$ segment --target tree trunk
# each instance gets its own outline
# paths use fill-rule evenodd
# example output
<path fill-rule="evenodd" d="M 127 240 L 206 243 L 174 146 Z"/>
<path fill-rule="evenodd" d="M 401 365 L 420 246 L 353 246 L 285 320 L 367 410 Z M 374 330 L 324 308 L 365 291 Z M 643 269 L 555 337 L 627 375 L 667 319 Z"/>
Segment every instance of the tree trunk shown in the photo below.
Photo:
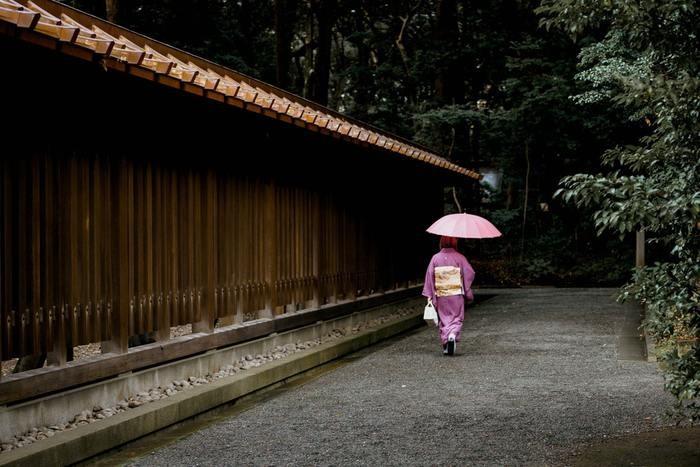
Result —
<path fill-rule="evenodd" d="M 438 0 L 436 6 L 436 24 L 434 34 L 435 44 L 439 52 L 453 51 L 459 40 L 459 31 L 457 15 L 457 0 Z M 441 61 L 437 68 L 437 75 L 435 81 L 435 91 L 438 102 L 445 104 L 459 104 L 464 102 L 464 85 L 458 61 L 452 59 Z"/>
<path fill-rule="evenodd" d="M 372 80 L 372 75 L 369 68 L 370 66 L 371 53 L 370 46 L 361 34 L 354 44 L 357 49 L 357 54 L 358 68 L 354 93 L 354 100 L 355 104 L 353 112 L 354 116 L 363 120 L 367 118 L 368 113 L 368 109 L 372 101 Z M 363 11 L 365 7 L 363 0 L 356 0 L 354 5 L 357 12 L 355 26 L 357 31 L 364 31 L 366 28 Z"/>
<path fill-rule="evenodd" d="M 293 34 L 293 27 L 296 15 L 296 0 L 275 0 L 275 24 L 276 46 L 276 84 L 283 89 L 289 89 L 290 81 L 291 51 L 291 46 Z"/>
<path fill-rule="evenodd" d="M 119 0 L 105 0 L 106 18 L 108 22 L 117 23 L 117 17 L 119 9 Z"/>
<path fill-rule="evenodd" d="M 327 105 L 328 101 L 331 61 L 332 33 L 335 17 L 336 0 L 313 0 L 312 5 L 318 26 L 318 47 L 315 60 L 313 86 L 311 98 L 322 105 Z"/>

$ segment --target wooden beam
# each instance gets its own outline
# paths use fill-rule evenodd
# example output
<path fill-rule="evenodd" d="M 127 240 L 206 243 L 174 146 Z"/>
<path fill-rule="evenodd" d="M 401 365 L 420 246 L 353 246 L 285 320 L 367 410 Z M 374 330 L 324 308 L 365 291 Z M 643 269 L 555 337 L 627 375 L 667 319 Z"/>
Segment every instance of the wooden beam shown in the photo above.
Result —
<path fill-rule="evenodd" d="M 133 65 L 140 65 L 146 55 L 145 50 L 137 47 L 133 47 L 112 36 L 95 25 L 93 25 L 92 30 L 100 39 L 113 42 L 114 45 L 110 51 L 110 55 L 116 59 Z"/>
<path fill-rule="evenodd" d="M 49 36 L 57 39 L 62 42 L 74 42 L 79 34 L 79 29 L 71 24 L 64 24 L 61 20 L 42 9 L 32 1 L 28 1 L 26 6 L 30 9 L 40 14 L 39 19 L 34 28 L 37 31 Z"/>
<path fill-rule="evenodd" d="M 15 24 L 18 28 L 32 29 L 36 26 L 40 18 L 40 14 L 34 11 L 31 11 L 22 5 L 12 0 L 0 0 L 0 19 Z"/>
<path fill-rule="evenodd" d="M 75 40 L 75 43 L 90 49 L 96 53 L 102 55 L 109 55 L 114 45 L 114 41 L 108 39 L 100 38 L 96 32 L 92 31 L 63 13 L 60 19 L 65 23 L 77 27 L 79 31 L 78 35 Z"/>
<path fill-rule="evenodd" d="M 211 334 L 200 334 L 183 336 L 169 341 L 139 346 L 124 354 L 108 353 L 96 359 L 69 362 L 65 367 L 47 367 L 9 376 L 0 383 L 0 404 L 12 403 L 106 378 L 113 377 L 123 373 L 183 358 L 209 350 L 232 345 L 260 338 L 275 332 L 279 333 L 312 324 L 322 320 L 329 320 L 359 311 L 418 296 L 420 288 L 416 287 L 380 295 L 376 295 L 332 306 L 327 306 L 297 313 L 281 315 L 269 320 L 264 320 L 242 326 L 233 327 Z"/>

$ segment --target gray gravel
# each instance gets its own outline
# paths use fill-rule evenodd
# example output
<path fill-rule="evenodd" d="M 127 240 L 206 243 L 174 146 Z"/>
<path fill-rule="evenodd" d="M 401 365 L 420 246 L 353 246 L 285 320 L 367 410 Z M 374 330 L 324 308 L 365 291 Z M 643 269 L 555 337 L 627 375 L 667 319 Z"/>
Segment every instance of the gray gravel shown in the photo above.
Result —
<path fill-rule="evenodd" d="M 217 424 L 205 428 L 136 461 L 132 465 L 362 465 L 397 464 L 523 465 L 562 464 L 581 445 L 608 437 L 656 429 L 671 424 L 663 415 L 672 403 L 662 390 L 663 380 L 654 362 L 620 360 L 615 337 L 623 327 L 624 308 L 613 303 L 613 289 L 531 289 L 505 292 L 473 309 L 466 323 L 456 357 L 444 357 L 441 353 L 435 329 L 426 328 L 401 338 L 312 381 Z"/>

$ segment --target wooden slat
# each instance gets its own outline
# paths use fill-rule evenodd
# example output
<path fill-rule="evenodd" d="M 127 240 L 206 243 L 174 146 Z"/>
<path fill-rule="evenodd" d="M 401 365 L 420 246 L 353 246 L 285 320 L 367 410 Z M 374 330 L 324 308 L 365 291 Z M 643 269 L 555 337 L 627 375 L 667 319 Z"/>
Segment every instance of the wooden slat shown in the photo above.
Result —
<path fill-rule="evenodd" d="M 41 325 L 42 295 L 42 231 L 46 228 L 42 221 L 42 214 L 41 210 L 42 204 L 41 189 L 43 185 L 41 174 L 40 160 L 34 157 L 31 162 L 31 173 L 32 187 L 31 202 L 32 206 L 31 243 L 31 291 L 30 314 L 32 325 L 32 354 L 38 354 L 42 353 Z"/>
<path fill-rule="evenodd" d="M 113 243 L 112 256 L 118 260 L 114 262 L 113 287 L 114 294 L 112 312 L 111 339 L 103 343 L 103 347 L 106 352 L 121 354 L 126 353 L 128 349 L 128 333 L 132 294 L 131 279 L 131 265 L 132 255 L 130 250 L 132 246 L 130 231 L 131 193 L 133 189 L 133 172 L 131 166 L 126 160 L 121 160 L 114 171 L 115 179 L 114 188 L 112 193 L 113 205 L 116 209 L 116 219 L 112 219 L 116 227 L 116 234 Z"/>

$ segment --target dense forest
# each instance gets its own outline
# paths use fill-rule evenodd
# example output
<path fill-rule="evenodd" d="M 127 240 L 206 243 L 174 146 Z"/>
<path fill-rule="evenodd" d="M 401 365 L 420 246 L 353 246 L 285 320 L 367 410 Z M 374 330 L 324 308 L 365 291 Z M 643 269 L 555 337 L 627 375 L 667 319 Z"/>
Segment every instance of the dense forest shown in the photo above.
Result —
<path fill-rule="evenodd" d="M 410 0 L 105 0 L 72 0 L 67 3 L 308 98 L 389 131 L 423 143 L 464 166 L 479 169 L 488 176 L 480 193 L 461 187 L 445 191 L 447 209 L 484 213 L 505 231 L 504 239 L 463 245 L 480 270 L 480 283 L 494 285 L 537 284 L 619 284 L 628 276 L 632 262 L 633 238 L 596 238 L 592 224 L 585 217 L 551 198 L 561 177 L 575 172 L 599 170 L 599 154 L 613 143 L 638 136 L 641 127 L 603 104 L 581 108 L 569 97 L 581 92 L 576 78 L 578 45 L 567 34 L 539 27 L 538 1 Z M 583 41 L 595 41 L 595 32 Z"/>

